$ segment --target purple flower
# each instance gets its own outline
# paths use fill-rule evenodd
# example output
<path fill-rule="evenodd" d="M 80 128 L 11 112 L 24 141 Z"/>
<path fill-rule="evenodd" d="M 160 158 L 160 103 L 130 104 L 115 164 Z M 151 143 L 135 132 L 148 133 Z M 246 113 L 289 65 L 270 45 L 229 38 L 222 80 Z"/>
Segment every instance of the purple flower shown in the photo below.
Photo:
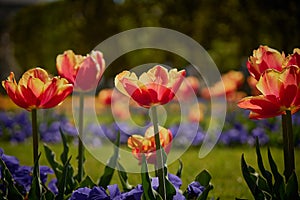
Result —
<path fill-rule="evenodd" d="M 123 198 L 123 200 L 140 200 L 143 193 L 142 185 L 138 184 L 140 185 L 138 185 L 134 188 L 128 192 L 122 194 Z"/>
<path fill-rule="evenodd" d="M 191 144 L 191 140 L 192 141 L 192 145 L 198 145 L 203 142 L 205 136 L 202 129 L 199 125 L 198 123 L 181 123 L 180 126 L 178 125 L 171 126 L 169 129 L 170 129 L 173 135 L 173 142 L 172 142 L 174 146 L 187 146 L 185 145 Z"/>
<path fill-rule="evenodd" d="M 74 191 L 71 196 L 70 200 L 88 200 L 89 192 L 90 194 L 91 189 L 87 187 L 82 187 L 84 188 L 80 188 Z"/>
<path fill-rule="evenodd" d="M 40 178 L 42 183 L 46 183 L 47 182 L 47 178 L 48 174 L 53 174 L 54 172 L 50 167 L 46 166 L 40 166 Z"/>
<path fill-rule="evenodd" d="M 48 189 L 49 187 L 50 191 L 52 191 L 55 195 L 58 194 L 58 189 L 56 183 L 57 185 L 57 180 L 58 179 L 54 178 L 48 183 Z"/>
<path fill-rule="evenodd" d="M 179 189 L 181 187 L 182 183 L 181 179 L 177 176 L 173 174 L 169 173 L 168 172 L 168 177 L 169 181 L 173 184 L 175 188 Z"/>
<path fill-rule="evenodd" d="M 15 172 L 13 175 L 14 180 L 19 184 L 24 187 L 24 189 L 28 192 L 30 189 L 32 181 L 32 167 L 26 166 L 20 166 Z"/>
<path fill-rule="evenodd" d="M 248 144 L 253 145 L 251 146 L 255 145 L 256 141 L 256 138 L 258 138 L 260 145 L 264 145 L 269 142 L 269 137 L 266 133 L 265 129 L 260 127 L 257 127 L 255 128 L 251 131 L 252 137 L 250 136 L 248 140 Z"/>
<path fill-rule="evenodd" d="M 99 187 L 95 186 L 89 193 L 88 200 L 110 200 L 110 198 L 107 194 L 104 188 L 103 187 Z"/>
<path fill-rule="evenodd" d="M 201 186 L 199 182 L 195 181 L 193 181 L 193 182 L 189 184 L 187 189 L 188 199 L 192 198 L 196 198 L 203 192 L 205 188 L 202 186 Z"/>
<path fill-rule="evenodd" d="M 114 185 L 110 185 L 106 186 L 108 187 L 108 190 L 110 194 L 110 198 L 115 200 L 120 199 L 121 199 L 121 193 L 119 189 L 117 184 L 112 184 Z"/>
<path fill-rule="evenodd" d="M 12 174 L 19 168 L 19 161 L 16 157 L 7 155 L 3 153 L 3 149 L 0 148 L 0 156 L 6 165 L 9 170 Z"/>
<path fill-rule="evenodd" d="M 16 182 L 24 187 L 24 189 L 28 192 L 30 189 L 32 181 L 33 178 L 32 173 L 33 168 L 29 166 L 20 166 L 12 175 Z M 46 183 L 48 174 L 53 174 L 53 170 L 51 169 L 47 166 L 40 166 L 40 178 L 42 183 Z"/>

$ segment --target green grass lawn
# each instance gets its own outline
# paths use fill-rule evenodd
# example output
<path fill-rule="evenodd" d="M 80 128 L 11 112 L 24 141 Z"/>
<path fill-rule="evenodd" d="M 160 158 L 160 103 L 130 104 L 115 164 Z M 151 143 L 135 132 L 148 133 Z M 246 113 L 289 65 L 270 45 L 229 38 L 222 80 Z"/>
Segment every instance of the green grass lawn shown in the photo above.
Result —
<path fill-rule="evenodd" d="M 242 147 L 215 147 L 205 158 L 201 159 L 198 158 L 198 148 L 191 148 L 183 154 L 181 158 L 184 166 L 182 176 L 183 184 L 182 189 L 185 189 L 188 184 L 193 181 L 194 177 L 201 171 L 204 169 L 208 170 L 212 176 L 212 184 L 214 185 L 214 189 L 210 193 L 210 197 L 219 197 L 222 199 L 234 199 L 235 197 L 253 199 L 243 179 L 240 167 L 240 160 L 242 153 L 244 153 L 246 161 L 254 167 L 257 168 L 256 161 L 255 149 L 251 147 L 246 146 Z M 16 156 L 20 161 L 21 165 L 31 165 L 32 161 L 32 152 L 31 145 L 27 143 L 15 145 L 12 145 L 8 143 L 0 142 L 0 144 L 6 154 Z M 85 169 L 87 174 L 91 176 L 95 182 L 102 174 L 103 172 L 104 165 L 93 157 L 90 153 L 86 152 L 86 158 Z M 281 149 L 273 147 L 271 150 L 280 172 L 283 172 L 283 154 Z M 131 184 L 135 185 L 141 182 L 140 178 L 138 174 L 129 174 L 129 180 Z M 73 157 L 72 162 L 72 166 L 77 166 L 76 161 L 77 151 L 75 145 L 70 145 L 70 150 Z M 50 146 L 57 154 L 57 160 L 62 150 L 62 144 L 50 145 Z M 178 166 L 178 162 L 175 162 L 169 165 L 169 172 L 176 173 Z M 44 151 L 42 147 L 39 148 L 42 153 L 41 162 L 43 165 L 48 164 L 44 155 Z M 300 159 L 299 155 L 300 151 L 299 149 L 295 151 L 296 165 L 300 163 Z M 267 149 L 262 147 L 262 154 L 265 161 L 267 158 Z M 115 175 L 111 183 L 116 183 L 120 185 L 120 183 L 117 176 Z M 102 154 L 107 154 L 108 152 L 104 150 Z M 297 173 L 299 176 L 300 172 L 298 167 Z M 265 162 L 266 167 L 269 169 L 267 162 Z M 121 158 L 120 157 L 122 163 L 122 156 Z M 111 147 L 106 147 L 110 149 Z"/>

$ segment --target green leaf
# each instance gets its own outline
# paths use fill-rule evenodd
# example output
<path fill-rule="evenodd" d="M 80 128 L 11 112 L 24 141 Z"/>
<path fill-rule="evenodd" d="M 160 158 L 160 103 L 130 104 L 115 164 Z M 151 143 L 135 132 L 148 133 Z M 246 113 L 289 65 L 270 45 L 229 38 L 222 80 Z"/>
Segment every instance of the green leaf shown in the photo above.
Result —
<path fill-rule="evenodd" d="M 242 173 L 244 178 L 252 194 L 256 200 L 264 200 L 264 195 L 262 191 L 260 190 L 256 184 L 256 180 L 255 176 L 251 175 L 250 171 L 253 171 L 253 169 L 252 167 L 249 169 L 244 158 L 244 154 L 243 153 L 241 159 L 241 163 Z"/>
<path fill-rule="evenodd" d="M 210 184 L 206 186 L 205 189 L 200 195 L 197 199 L 198 200 L 206 200 L 208 196 L 209 192 L 209 191 L 213 189 L 213 186 Z"/>
<path fill-rule="evenodd" d="M 39 154 L 37 160 L 35 162 L 33 170 L 33 178 L 30 190 L 28 196 L 29 199 L 41 199 L 42 195 L 42 187 L 40 179 L 39 166 L 39 161 L 41 154 Z"/>
<path fill-rule="evenodd" d="M 87 187 L 91 188 L 97 185 L 93 182 L 93 180 L 88 176 L 86 176 L 84 180 L 80 183 L 80 187 Z"/>
<path fill-rule="evenodd" d="M 64 196 L 66 188 L 68 172 L 69 166 L 68 168 L 69 164 L 69 163 L 71 159 L 71 157 L 70 157 L 65 164 L 63 168 L 62 174 L 60 178 L 58 180 L 58 195 L 56 197 L 57 200 L 64 199 Z"/>
<path fill-rule="evenodd" d="M 167 176 L 165 177 L 166 189 L 166 196 L 168 200 L 172 200 L 174 195 L 176 195 L 176 190 L 172 183 L 168 180 Z"/>
<path fill-rule="evenodd" d="M 55 158 L 55 154 L 45 143 L 44 146 L 45 153 L 47 160 L 49 163 L 54 172 L 57 179 L 58 180 L 59 180 L 59 176 L 60 178 L 62 173 L 61 171 L 63 167 L 63 166 L 58 163 Z"/>
<path fill-rule="evenodd" d="M 207 170 L 204 170 L 198 174 L 195 179 L 195 181 L 199 182 L 202 186 L 207 187 L 209 185 L 211 178 L 211 176 Z"/>
<path fill-rule="evenodd" d="M 269 148 L 268 149 L 268 158 L 271 170 L 275 180 L 273 188 L 273 190 L 275 194 L 278 199 L 284 199 L 285 190 L 285 186 L 283 176 L 281 176 L 279 172 L 276 164 L 271 154 L 271 152 Z"/>
<path fill-rule="evenodd" d="M 257 161 L 260 172 L 261 170 L 262 176 L 266 179 L 268 186 L 268 192 L 272 192 L 273 187 L 272 180 L 272 174 L 268 171 L 265 169 L 262 158 L 260 150 L 259 141 L 257 137 L 256 140 L 256 149 Z"/>
<path fill-rule="evenodd" d="M 145 200 L 159 200 L 163 198 L 154 190 L 153 189 L 151 185 L 151 181 L 149 176 L 147 164 L 146 160 L 145 155 L 142 155 L 142 161 L 141 172 L 142 182 L 143 192 L 142 199 Z"/>
<path fill-rule="evenodd" d="M 108 163 L 105 168 L 104 171 L 103 175 L 101 176 L 99 181 L 98 186 L 101 186 L 106 189 L 110 182 L 113 176 L 115 168 L 116 168 L 118 157 L 119 159 L 119 149 L 120 137 L 120 133 L 118 133 L 117 139 L 114 148 L 114 153 L 110 159 L 109 159 Z"/>
<path fill-rule="evenodd" d="M 127 192 L 130 191 L 133 187 L 133 186 L 129 184 L 128 179 L 127 172 L 126 174 L 124 167 L 119 163 L 121 162 L 117 162 L 117 165 L 119 178 L 121 182 L 123 189 L 123 191 Z"/>
<path fill-rule="evenodd" d="M 298 191 L 298 186 L 297 177 L 294 171 L 293 172 L 288 181 L 286 187 L 286 192 L 285 199 L 290 199 L 299 200 L 300 198 Z"/>
<path fill-rule="evenodd" d="M 181 160 L 182 159 L 177 160 L 179 161 L 179 167 L 176 173 L 176 177 L 177 175 L 180 179 L 181 178 L 183 166 L 183 164 Z"/>
<path fill-rule="evenodd" d="M 20 192 L 14 184 L 14 180 L 10 172 L 5 163 L 0 156 L 1 175 L 2 173 L 1 179 L 6 188 L 7 188 L 4 195 L 3 196 L 7 197 L 4 199 L 11 199 L 22 200 L 23 198 L 23 197 Z"/>
<path fill-rule="evenodd" d="M 58 130 L 60 130 L 60 134 L 62 139 L 63 145 L 63 151 L 61 155 L 60 156 L 61 162 L 62 160 L 63 165 L 67 162 L 68 158 L 69 148 L 67 142 L 67 140 L 61 128 Z"/>

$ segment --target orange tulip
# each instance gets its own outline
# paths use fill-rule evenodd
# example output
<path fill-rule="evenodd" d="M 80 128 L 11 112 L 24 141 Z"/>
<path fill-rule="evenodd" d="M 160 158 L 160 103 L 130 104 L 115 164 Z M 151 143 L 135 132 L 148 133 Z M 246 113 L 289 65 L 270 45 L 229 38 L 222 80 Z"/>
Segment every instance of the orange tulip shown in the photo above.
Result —
<path fill-rule="evenodd" d="M 235 96 L 235 94 L 244 81 L 244 76 L 241 72 L 232 70 L 222 75 L 221 80 L 209 88 L 204 88 L 201 90 L 201 94 L 204 98 L 208 99 L 211 97 L 216 97 L 224 95 L 226 95 L 226 97 L 228 97 L 228 100 L 233 99 L 229 97 Z"/>
<path fill-rule="evenodd" d="M 263 46 L 261 45 L 258 49 L 253 51 L 253 56 L 250 56 L 247 63 L 247 67 L 250 74 L 252 76 L 257 80 L 259 80 L 261 75 L 265 70 L 270 69 L 275 69 L 279 71 L 283 70 L 282 69 L 282 65 L 285 57 L 284 53 L 280 54 L 280 52 L 267 46 Z"/>
<path fill-rule="evenodd" d="M 108 89 L 103 89 L 99 92 L 98 97 L 100 104 L 105 105 L 111 105 L 112 101 L 112 96 L 113 90 L 110 88 L 106 88 Z"/>
<path fill-rule="evenodd" d="M 116 76 L 115 81 L 115 85 L 118 90 L 122 93 L 130 97 L 135 101 L 141 106 L 146 108 L 150 108 L 152 106 L 165 104 L 169 102 L 173 99 L 183 80 L 186 73 L 184 70 L 178 72 L 176 68 L 169 71 L 165 68 L 161 66 L 157 65 L 152 68 L 148 72 L 144 73 L 138 78 L 134 72 L 124 71 Z"/>
<path fill-rule="evenodd" d="M 147 129 L 145 133 L 145 137 L 138 135 L 132 135 L 128 140 L 128 147 L 132 149 L 132 153 L 136 159 L 137 158 L 139 160 L 139 164 L 141 164 L 142 159 L 142 155 L 144 154 L 148 162 L 152 164 L 156 164 L 156 149 L 154 131 L 153 125 Z M 159 134 L 161 146 L 163 147 L 166 153 L 169 153 L 171 146 L 172 139 L 172 135 L 171 131 L 167 129 L 160 126 L 159 127 Z"/>
<path fill-rule="evenodd" d="M 93 51 L 89 54 L 87 56 L 75 55 L 72 50 L 67 50 L 62 54 L 58 55 L 56 59 L 56 65 L 59 76 L 66 78 L 69 82 L 73 84 L 75 91 L 82 91 L 86 92 L 92 90 L 96 88 L 104 72 L 105 68 L 105 62 L 102 53 L 99 51 Z"/>
<path fill-rule="evenodd" d="M 59 104 L 71 93 L 73 88 L 72 84 L 68 84 L 67 80 L 63 78 L 55 77 L 51 78 L 46 71 L 40 68 L 35 68 L 29 70 L 25 72 L 17 85 L 13 72 L 11 72 L 9 77 L 4 81 L 1 82 L 6 91 L 8 95 L 12 100 L 16 104 L 21 107 L 29 111 L 33 109 L 48 108 L 54 107 Z"/>
<path fill-rule="evenodd" d="M 284 114 L 286 110 L 290 110 L 292 114 L 296 112 L 300 109 L 300 67 L 293 65 L 283 69 L 281 72 L 271 69 L 268 70 L 262 75 L 257 84 L 257 89 L 263 94 L 258 96 L 253 96 L 247 97 L 241 100 L 238 104 L 238 107 L 251 110 L 249 117 L 253 119 L 257 119 L 268 118 Z"/>

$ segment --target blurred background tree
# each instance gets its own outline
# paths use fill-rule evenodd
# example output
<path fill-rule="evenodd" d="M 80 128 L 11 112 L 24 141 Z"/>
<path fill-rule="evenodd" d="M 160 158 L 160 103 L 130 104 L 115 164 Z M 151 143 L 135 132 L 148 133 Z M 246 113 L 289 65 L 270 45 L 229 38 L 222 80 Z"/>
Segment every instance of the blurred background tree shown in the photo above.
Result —
<path fill-rule="evenodd" d="M 72 49 L 78 54 L 87 54 L 98 44 L 109 37 L 122 31 L 140 27 L 149 26 L 161 27 L 173 29 L 188 35 L 201 44 L 211 55 L 221 72 L 225 72 L 231 69 L 241 69 L 245 64 L 246 59 L 261 43 L 291 54 L 294 47 L 300 47 L 300 1 L 296 0 L 285 1 L 277 0 L 229 0 L 225 1 L 213 0 L 167 0 L 163 1 L 155 0 L 106 0 L 102 1 L 96 0 L 63 0 L 23 7 L 12 19 L 10 25 L 10 36 L 14 51 L 14 55 L 22 71 L 37 66 L 42 66 L 55 75 L 55 58 L 65 50 Z M 151 49 L 145 49 L 126 54 L 113 62 L 106 73 L 109 78 L 126 68 L 150 62 L 169 63 L 176 67 L 183 67 L 189 64 L 185 60 L 168 52 Z"/>

